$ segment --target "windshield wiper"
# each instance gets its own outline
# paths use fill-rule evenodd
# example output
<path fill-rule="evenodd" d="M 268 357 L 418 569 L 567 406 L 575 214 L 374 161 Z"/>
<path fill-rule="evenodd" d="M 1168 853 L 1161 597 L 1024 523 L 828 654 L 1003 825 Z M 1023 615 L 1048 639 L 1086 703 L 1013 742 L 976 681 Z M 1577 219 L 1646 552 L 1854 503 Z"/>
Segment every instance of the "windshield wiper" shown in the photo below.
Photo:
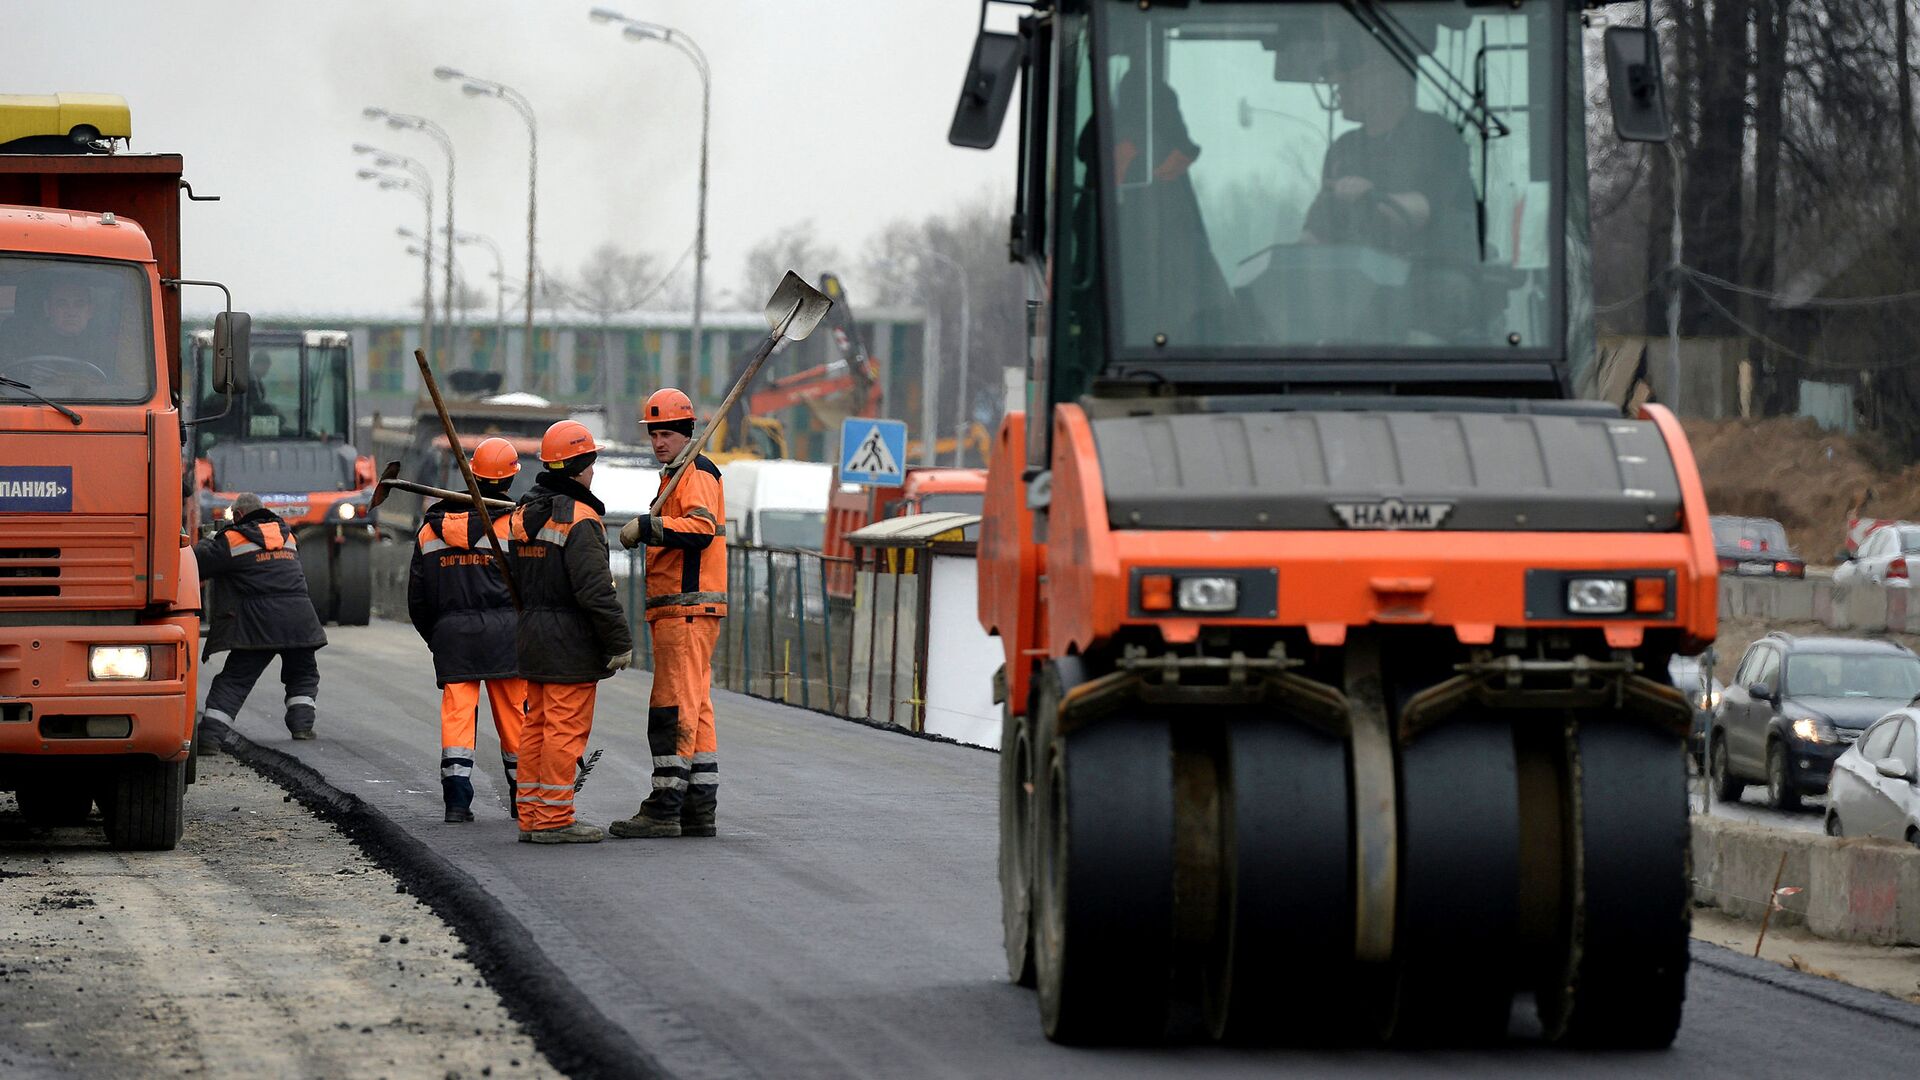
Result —
<path fill-rule="evenodd" d="M 1483 138 L 1510 136 L 1511 131 L 1473 91 L 1444 65 L 1435 64 L 1447 76 L 1444 82 L 1419 63 L 1420 57 L 1432 58 L 1432 53 L 1392 14 L 1379 6 L 1376 0 L 1342 0 L 1342 6 L 1395 60 L 1416 82 L 1424 80 L 1467 122 L 1473 124 Z"/>
<path fill-rule="evenodd" d="M 81 415 L 66 406 L 40 395 L 27 383 L 4 376 L 0 376 L 0 385 L 20 390 L 59 412 L 77 426 L 83 423 Z"/>

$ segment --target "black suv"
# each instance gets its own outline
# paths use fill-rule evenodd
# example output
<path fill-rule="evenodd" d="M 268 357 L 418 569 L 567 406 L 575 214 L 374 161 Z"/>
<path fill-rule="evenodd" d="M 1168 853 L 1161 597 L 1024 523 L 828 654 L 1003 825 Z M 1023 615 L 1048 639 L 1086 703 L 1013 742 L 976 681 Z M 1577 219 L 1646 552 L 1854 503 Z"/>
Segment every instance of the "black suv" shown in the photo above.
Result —
<path fill-rule="evenodd" d="M 1825 792 L 1834 760 L 1874 721 L 1920 696 L 1920 656 L 1893 642 L 1828 637 L 1797 637 L 1777 632 L 1751 644 L 1726 687 L 1713 721 L 1708 766 L 1717 799 L 1736 802 L 1749 783 L 1766 783 L 1771 805 L 1783 810 L 1799 809 L 1803 795 Z"/>

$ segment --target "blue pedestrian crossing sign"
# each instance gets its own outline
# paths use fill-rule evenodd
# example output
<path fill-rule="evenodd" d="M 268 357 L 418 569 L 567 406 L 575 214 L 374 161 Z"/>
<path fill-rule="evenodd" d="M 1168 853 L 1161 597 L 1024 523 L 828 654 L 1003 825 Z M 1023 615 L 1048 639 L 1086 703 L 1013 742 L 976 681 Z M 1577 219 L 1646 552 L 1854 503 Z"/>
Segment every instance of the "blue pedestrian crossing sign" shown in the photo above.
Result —
<path fill-rule="evenodd" d="M 903 483 L 906 460 L 907 425 L 901 421 L 865 418 L 848 418 L 843 421 L 841 432 L 840 478 L 844 482 L 873 486 L 897 486 Z"/>

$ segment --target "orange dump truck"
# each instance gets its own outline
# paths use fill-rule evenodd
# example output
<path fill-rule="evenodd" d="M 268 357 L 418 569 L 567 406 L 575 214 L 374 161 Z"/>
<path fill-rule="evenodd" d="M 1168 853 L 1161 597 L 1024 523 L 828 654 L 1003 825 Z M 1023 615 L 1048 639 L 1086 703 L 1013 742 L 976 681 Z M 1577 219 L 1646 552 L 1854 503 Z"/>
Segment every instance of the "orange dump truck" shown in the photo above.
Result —
<path fill-rule="evenodd" d="M 182 454 L 179 292 L 181 159 L 178 155 L 109 155 L 75 145 L 73 153 L 0 154 L 0 790 L 16 791 L 23 815 L 38 824 L 78 823 L 99 803 L 108 838 L 119 848 L 170 849 L 178 842 L 195 732 L 199 589 L 191 541 L 191 478 Z M 244 352 L 245 316 L 221 318 L 221 332 Z"/>

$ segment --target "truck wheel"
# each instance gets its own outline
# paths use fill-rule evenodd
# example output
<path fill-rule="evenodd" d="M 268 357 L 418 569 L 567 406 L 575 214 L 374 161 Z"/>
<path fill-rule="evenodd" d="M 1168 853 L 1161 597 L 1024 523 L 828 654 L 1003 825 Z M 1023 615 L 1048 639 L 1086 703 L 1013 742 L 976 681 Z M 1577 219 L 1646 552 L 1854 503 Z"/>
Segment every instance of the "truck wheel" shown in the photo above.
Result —
<path fill-rule="evenodd" d="M 323 625 L 335 620 L 335 592 L 330 537 L 326 531 L 303 529 L 297 538 L 300 560 L 309 595 L 318 619 Z"/>
<path fill-rule="evenodd" d="M 342 626 L 365 626 L 370 622 L 372 586 L 371 540 L 359 541 L 348 539 L 340 546 L 334 572 L 333 585 L 336 597 L 334 615 L 335 621 Z"/>
<path fill-rule="evenodd" d="M 1124 710 L 1042 743 L 1036 792 L 1035 933 L 1037 980 L 1044 1033 L 1054 1042 L 1082 1045 L 1157 1042 L 1166 1032 L 1174 923 L 1174 752 L 1168 723 Z"/>
<path fill-rule="evenodd" d="M 1352 863 L 1348 750 L 1344 740 L 1275 715 L 1241 715 L 1228 720 L 1221 759 L 1222 919 L 1206 981 L 1206 1012 L 1214 1037 L 1231 1042 L 1318 1044 L 1343 1041 L 1365 1025 L 1354 1022 L 1357 987 L 1347 986 L 1354 971 L 1355 874 Z"/>
<path fill-rule="evenodd" d="M 111 847 L 122 850 L 173 850 L 183 833 L 186 764 L 182 762 L 161 762 L 150 759 L 132 759 L 120 764 L 108 785 L 109 794 L 103 805 L 106 834 Z"/>
<path fill-rule="evenodd" d="M 1026 988 L 1034 985 L 1035 975 L 1032 945 L 1032 796 L 1031 747 L 1029 736 L 1030 716 L 1015 716 L 1010 705 L 1003 704 L 1003 725 L 1000 749 L 999 875 L 1002 895 L 1004 945 L 1010 980 Z"/>
<path fill-rule="evenodd" d="M 45 827 L 77 825 L 85 822 L 93 804 L 92 794 L 71 777 L 64 783 L 43 783 L 20 787 L 17 793 L 20 811 L 29 824 Z"/>
<path fill-rule="evenodd" d="M 1562 828 L 1577 856 L 1562 871 L 1563 920 L 1560 945 L 1565 961 L 1552 984 L 1535 993 L 1543 1027 L 1554 1042 L 1597 1049 L 1659 1049 L 1671 1044 L 1681 1020 L 1689 955 L 1689 830 L 1683 748 L 1675 737 L 1643 724 L 1598 719 L 1578 723 L 1571 738 L 1562 793 Z"/>

